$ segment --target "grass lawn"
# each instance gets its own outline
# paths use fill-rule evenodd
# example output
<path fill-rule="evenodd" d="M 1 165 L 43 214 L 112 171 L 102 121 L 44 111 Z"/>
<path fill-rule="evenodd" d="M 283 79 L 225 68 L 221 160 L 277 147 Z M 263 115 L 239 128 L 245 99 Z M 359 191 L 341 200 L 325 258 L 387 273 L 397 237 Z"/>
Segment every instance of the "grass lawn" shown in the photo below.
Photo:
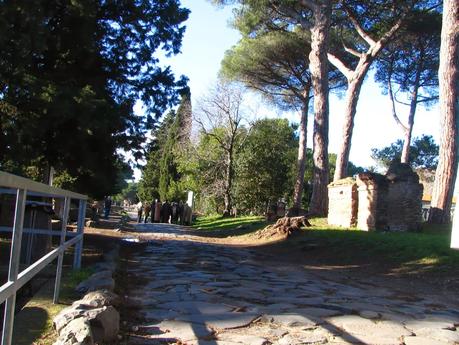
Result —
<path fill-rule="evenodd" d="M 231 236 L 239 236 L 249 234 L 265 227 L 267 223 L 262 216 L 245 216 L 233 218 L 234 217 L 227 217 L 217 216 L 198 217 L 196 221 L 193 223 L 192 228 L 196 229 L 196 233 L 200 236 L 207 237 L 217 237 L 219 238 Z"/>
<path fill-rule="evenodd" d="M 349 263 L 357 261 L 366 262 L 371 261 L 384 262 L 409 266 L 422 266 L 434 268 L 447 269 L 454 267 L 459 267 L 459 251 L 450 248 L 450 236 L 448 232 L 442 231 L 433 232 L 430 228 L 426 227 L 422 232 L 369 232 L 350 229 L 334 229 L 327 226 L 325 219 L 311 219 L 313 227 L 307 229 L 299 236 L 292 239 L 292 243 L 306 251 L 316 253 L 338 263 Z"/>
<path fill-rule="evenodd" d="M 337 265 L 368 264 L 389 266 L 403 271 L 430 270 L 434 269 L 438 271 L 459 270 L 459 251 L 450 249 L 450 229 L 425 225 L 422 232 L 369 232 L 352 229 L 338 229 L 327 224 L 326 218 L 314 218 L 310 220 L 312 227 L 307 228 L 286 240 L 280 243 L 266 245 L 266 251 L 279 251 L 280 255 L 286 254 L 294 260 L 319 264 Z M 208 237 L 243 236 L 250 238 L 251 234 L 267 225 L 263 217 L 251 216 L 232 218 L 224 218 L 220 216 L 210 216 L 206 217 L 199 217 L 193 225 L 199 235 Z"/>
<path fill-rule="evenodd" d="M 24 307 L 15 317 L 13 339 L 13 343 L 19 345 L 50 345 L 55 342 L 57 335 L 53 328 L 52 319 L 63 309 L 79 298 L 79 295 L 74 291 L 74 287 L 93 273 L 92 269 L 84 269 L 77 271 L 70 271 L 62 277 L 59 304 L 52 304 L 54 288 L 54 279 L 49 280 L 40 290 Z"/>

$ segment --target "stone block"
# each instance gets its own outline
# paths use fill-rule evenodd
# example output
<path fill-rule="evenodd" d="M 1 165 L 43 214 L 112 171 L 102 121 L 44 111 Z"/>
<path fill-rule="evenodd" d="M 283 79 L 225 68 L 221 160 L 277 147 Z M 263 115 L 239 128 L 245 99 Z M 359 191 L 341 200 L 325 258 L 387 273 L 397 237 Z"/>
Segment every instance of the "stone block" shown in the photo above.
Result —
<path fill-rule="evenodd" d="M 53 345 L 94 345 L 93 335 L 88 321 L 82 318 L 77 318 L 68 323 L 61 331 L 57 340 Z"/>
<path fill-rule="evenodd" d="M 328 224 L 330 225 L 344 227 L 351 227 L 356 225 L 357 221 L 358 200 L 357 189 L 357 184 L 353 178 L 347 178 L 332 183 L 328 185 L 329 208 L 328 211 Z"/>

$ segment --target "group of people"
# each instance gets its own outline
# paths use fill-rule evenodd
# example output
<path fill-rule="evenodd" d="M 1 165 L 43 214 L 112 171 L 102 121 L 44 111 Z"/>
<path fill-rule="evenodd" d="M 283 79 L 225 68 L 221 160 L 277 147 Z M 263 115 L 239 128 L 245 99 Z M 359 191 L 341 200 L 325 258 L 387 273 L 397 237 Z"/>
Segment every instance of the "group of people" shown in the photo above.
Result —
<path fill-rule="evenodd" d="M 147 203 L 143 204 L 140 200 L 136 207 L 138 215 L 137 220 L 138 224 L 142 222 L 146 223 L 149 221 L 152 223 L 169 223 L 185 225 L 191 225 L 192 213 L 191 207 L 186 203 L 181 202 L 183 201 L 169 203 L 168 200 L 162 202 L 157 199 L 151 203 Z"/>

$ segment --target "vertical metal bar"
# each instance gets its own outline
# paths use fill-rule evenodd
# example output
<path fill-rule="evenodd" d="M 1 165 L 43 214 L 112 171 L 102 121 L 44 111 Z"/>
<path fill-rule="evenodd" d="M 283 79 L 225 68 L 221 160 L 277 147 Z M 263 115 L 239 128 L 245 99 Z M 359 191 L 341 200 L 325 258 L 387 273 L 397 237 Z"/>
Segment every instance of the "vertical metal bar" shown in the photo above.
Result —
<path fill-rule="evenodd" d="M 18 189 L 17 192 L 15 212 L 13 232 L 9 266 L 8 281 L 15 283 L 18 277 L 21 246 L 23 225 L 24 221 L 25 205 L 27 193 L 26 189 Z M 16 297 L 16 292 L 6 300 L 5 305 L 4 319 L 2 339 L 2 345 L 11 345 L 12 340 L 14 317 Z"/>
<path fill-rule="evenodd" d="M 84 231 L 85 222 L 86 210 L 86 200 L 80 200 L 79 203 L 78 221 L 77 224 L 77 234 L 79 235 L 83 233 Z M 83 245 L 83 238 L 80 239 L 75 246 L 73 269 L 76 270 L 81 268 L 81 260 Z"/>
<path fill-rule="evenodd" d="M 57 267 L 55 284 L 53 302 L 55 304 L 57 304 L 59 300 L 60 283 L 61 283 L 62 268 L 64 253 L 63 249 L 59 254 L 58 259 Z M 66 233 L 66 228 L 67 226 L 71 199 L 68 197 L 65 198 L 63 217 L 62 218 L 62 224 L 60 240 L 59 248 L 61 248 L 65 241 Z"/>

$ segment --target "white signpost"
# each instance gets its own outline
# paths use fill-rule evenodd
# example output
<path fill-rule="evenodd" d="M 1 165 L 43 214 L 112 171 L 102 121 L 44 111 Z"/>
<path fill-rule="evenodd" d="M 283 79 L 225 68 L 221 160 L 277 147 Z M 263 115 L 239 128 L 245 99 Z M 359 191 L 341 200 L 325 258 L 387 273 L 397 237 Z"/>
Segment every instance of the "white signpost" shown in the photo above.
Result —
<path fill-rule="evenodd" d="M 459 213 L 459 209 L 457 206 L 456 208 L 452 227 L 451 242 L 451 248 L 455 249 L 459 249 L 459 217 L 457 214 Z"/>

